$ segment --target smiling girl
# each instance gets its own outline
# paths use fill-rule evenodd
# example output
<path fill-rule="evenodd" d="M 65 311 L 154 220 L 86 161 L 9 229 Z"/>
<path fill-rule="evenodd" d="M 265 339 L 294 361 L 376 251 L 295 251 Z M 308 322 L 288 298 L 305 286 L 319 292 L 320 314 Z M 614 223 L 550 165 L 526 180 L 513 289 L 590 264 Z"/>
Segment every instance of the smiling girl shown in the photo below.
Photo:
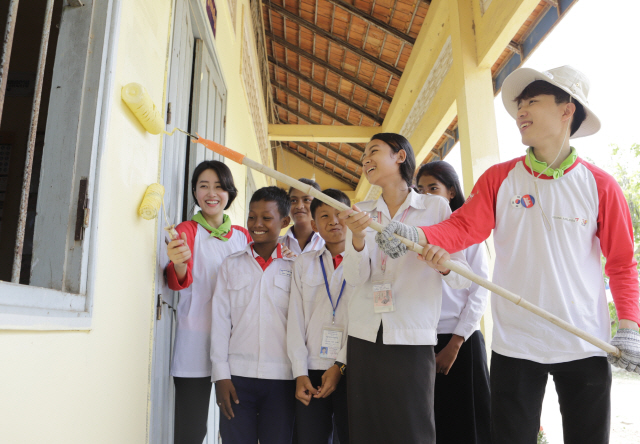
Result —
<path fill-rule="evenodd" d="M 445 284 L 442 289 L 442 308 L 438 325 L 438 343 L 436 347 L 435 414 L 437 444 L 471 443 L 476 444 L 490 443 L 490 399 L 489 376 L 484 338 L 479 328 L 480 319 L 484 313 L 490 292 L 477 284 L 473 283 L 468 289 L 453 289 Z M 417 173 L 416 182 L 420 194 L 427 194 L 444 197 L 449 203 L 451 210 L 455 211 L 463 205 L 465 200 L 456 172 L 451 165 L 443 161 L 435 161 L 423 165 Z M 473 272 L 488 280 L 488 266 L 485 257 L 485 246 L 481 243 L 473 245 L 462 251 Z M 455 410 L 456 416 L 450 413 Z M 460 428 L 461 423 L 467 424 Z"/>
<path fill-rule="evenodd" d="M 167 245 L 167 254 L 171 261 L 165 269 L 169 288 L 180 292 L 176 316 L 176 334 L 171 371 L 175 386 L 175 424 L 174 443 L 194 443 L 201 444 L 206 434 L 209 403 L 212 385 L 211 376 L 210 342 L 212 311 L 211 302 L 219 266 L 227 256 L 245 248 L 251 239 L 246 229 L 231 224 L 229 216 L 225 213 L 238 194 L 230 170 L 224 163 L 217 161 L 204 161 L 195 168 L 192 177 L 192 194 L 201 210 L 190 220 L 179 224 L 176 229 L 180 237 Z"/>
<path fill-rule="evenodd" d="M 350 443 L 435 443 L 435 429 L 433 409 L 436 366 L 434 347 L 437 342 L 437 326 L 440 312 L 442 279 L 453 288 L 469 287 L 469 281 L 443 267 L 433 269 L 418 260 L 414 254 L 394 260 L 388 258 L 377 246 L 369 215 L 384 226 L 394 219 L 410 225 L 434 224 L 448 218 L 451 212 L 447 201 L 437 196 L 421 195 L 410 189 L 415 169 L 414 153 L 408 141 L 398 134 L 384 133 L 375 135 L 366 147 L 362 163 L 369 182 L 382 188 L 382 196 L 376 200 L 363 202 L 340 214 L 350 229 L 347 235 L 344 274 L 347 283 L 356 287 L 349 305 L 349 319 L 347 353 L 347 376 Z M 466 266 L 463 254 L 455 254 L 451 259 Z"/>

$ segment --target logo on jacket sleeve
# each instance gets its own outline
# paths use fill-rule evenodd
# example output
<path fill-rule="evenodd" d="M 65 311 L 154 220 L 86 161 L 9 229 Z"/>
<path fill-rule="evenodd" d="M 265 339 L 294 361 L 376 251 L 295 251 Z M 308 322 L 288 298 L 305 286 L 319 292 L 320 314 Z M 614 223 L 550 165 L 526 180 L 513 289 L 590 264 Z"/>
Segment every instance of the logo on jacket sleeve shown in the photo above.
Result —
<path fill-rule="evenodd" d="M 528 194 L 521 196 L 516 194 L 511 200 L 511 205 L 515 208 L 519 208 L 523 207 L 526 208 L 530 208 L 534 206 L 535 200 L 533 196 Z"/>

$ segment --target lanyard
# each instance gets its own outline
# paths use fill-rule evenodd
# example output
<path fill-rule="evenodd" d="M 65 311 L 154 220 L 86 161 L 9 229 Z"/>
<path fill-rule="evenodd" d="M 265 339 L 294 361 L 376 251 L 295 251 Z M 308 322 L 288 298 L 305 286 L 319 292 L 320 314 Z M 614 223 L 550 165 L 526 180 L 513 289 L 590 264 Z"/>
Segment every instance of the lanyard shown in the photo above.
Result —
<path fill-rule="evenodd" d="M 385 253 L 384 255 L 382 250 L 380 250 L 381 266 L 383 273 L 386 271 L 386 264 L 388 256 Z M 400 222 L 403 223 L 406 218 L 407 215 L 410 207 L 407 207 L 403 213 L 401 217 Z M 382 214 L 379 210 L 378 213 L 378 223 L 382 223 Z"/>
<path fill-rule="evenodd" d="M 324 278 L 326 288 L 330 301 L 332 308 L 332 312 L 333 316 L 332 320 L 332 324 L 335 324 L 335 313 L 342 296 L 345 286 L 346 282 L 343 278 L 343 281 L 338 299 L 334 308 L 332 297 L 330 291 L 326 272 L 324 264 L 322 260 L 322 254 L 319 258 Z"/>

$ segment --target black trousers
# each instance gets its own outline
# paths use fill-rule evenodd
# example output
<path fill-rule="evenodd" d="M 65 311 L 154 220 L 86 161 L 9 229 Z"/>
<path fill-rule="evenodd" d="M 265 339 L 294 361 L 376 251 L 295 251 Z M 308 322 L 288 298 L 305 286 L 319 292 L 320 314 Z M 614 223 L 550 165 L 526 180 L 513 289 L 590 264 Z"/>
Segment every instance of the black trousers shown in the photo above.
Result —
<path fill-rule="evenodd" d="M 482 333 L 478 329 L 462 344 L 455 361 L 448 374 L 436 374 L 434 402 L 435 412 L 436 438 L 437 444 L 491 444 L 490 427 L 490 398 L 489 375 L 487 364 L 487 357 L 484 340 Z M 440 352 L 449 342 L 452 334 L 438 334 L 438 344 L 435 348 L 436 353 Z"/>
<path fill-rule="evenodd" d="M 340 444 L 349 444 L 348 418 L 347 407 L 347 386 L 346 377 L 342 377 L 336 389 L 329 397 L 320 399 L 312 398 L 310 403 L 307 407 L 301 401 L 296 401 L 296 416 L 295 425 L 298 444 L 335 444 L 335 440 L 332 439 L 334 428 L 338 435 Z M 324 370 L 309 370 L 309 376 L 311 383 L 315 388 L 321 386 L 321 380 Z"/>
<path fill-rule="evenodd" d="M 175 395 L 175 405 L 174 444 L 202 444 L 207 432 L 207 420 L 212 386 L 211 377 L 191 378 L 174 377 Z"/>
<path fill-rule="evenodd" d="M 435 363 L 434 347 L 425 345 L 385 345 L 382 341 L 382 325 L 374 343 L 348 336 L 347 383 L 350 444 L 433 444 L 435 440 L 435 427 L 433 409 L 434 397 Z"/>
<path fill-rule="evenodd" d="M 236 376 L 232 375 L 231 379 L 234 385 L 240 404 L 232 404 L 234 417 L 229 420 L 221 414 L 220 419 L 220 432 L 223 444 L 255 444 L 259 442 L 263 444 L 291 444 L 293 435 L 295 411 L 295 380 L 271 380 Z"/>
<path fill-rule="evenodd" d="M 549 373 L 553 376 L 560 406 L 565 444 L 609 444 L 610 422 L 610 396 L 612 376 L 610 366 L 605 357 L 595 357 L 555 364 L 542 364 L 522 359 L 508 358 L 493 351 L 491 363 L 491 428 L 493 444 L 536 444 L 543 399 Z"/>

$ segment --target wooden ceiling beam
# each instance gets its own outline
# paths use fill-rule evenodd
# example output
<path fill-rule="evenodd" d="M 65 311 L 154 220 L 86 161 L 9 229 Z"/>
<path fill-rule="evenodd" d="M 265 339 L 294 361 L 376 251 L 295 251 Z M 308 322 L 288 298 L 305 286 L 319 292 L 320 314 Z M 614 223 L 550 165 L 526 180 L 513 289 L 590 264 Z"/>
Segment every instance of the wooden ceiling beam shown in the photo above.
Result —
<path fill-rule="evenodd" d="M 314 80 L 313 78 L 306 76 L 300 72 L 293 69 L 286 65 L 281 64 L 273 57 L 269 56 L 268 60 L 273 66 L 282 70 L 300 81 L 304 82 L 352 108 L 358 110 L 361 114 L 365 115 L 381 125 L 384 119 L 375 114 L 376 113 L 348 99 L 336 92 L 326 87 L 322 84 Z"/>
<path fill-rule="evenodd" d="M 332 33 L 328 32 L 299 16 L 274 3 L 267 3 L 267 6 L 272 10 L 287 18 L 301 26 L 305 27 L 311 31 L 343 47 L 394 75 L 399 77 L 403 74 L 398 68 L 381 60 L 377 57 L 368 53 L 356 46 L 343 39 L 336 36 Z"/>
<path fill-rule="evenodd" d="M 415 38 L 413 38 L 401 31 L 374 17 L 359 9 L 352 5 L 341 0 L 327 0 L 328 2 L 337 6 L 343 9 L 366 22 L 371 24 L 407 43 L 413 45 L 415 42 Z"/>
<path fill-rule="evenodd" d="M 275 35 L 270 31 L 265 31 L 265 35 L 280 45 L 287 49 L 308 59 L 315 64 L 324 68 L 328 71 L 332 72 L 339 76 L 344 78 L 366 90 L 385 101 L 391 103 L 392 97 L 385 93 L 377 90 L 359 79 L 338 68 L 333 66 L 293 44 Z"/>
<path fill-rule="evenodd" d="M 310 124 L 322 124 L 313 120 L 308 116 L 306 116 L 293 109 L 274 98 L 273 103 L 277 106 Z M 356 150 L 361 155 L 363 152 L 362 148 L 357 145 L 345 142 L 343 143 Z M 360 163 L 359 159 L 355 159 L 354 157 L 350 156 L 350 160 Z M 325 148 L 329 148 L 326 145 L 322 144 Z M 341 155 L 345 155 L 343 152 Z"/>
<path fill-rule="evenodd" d="M 352 175 L 357 177 L 357 173 L 348 169 L 348 162 L 357 163 L 352 161 L 346 156 L 342 152 L 342 156 L 346 161 L 347 162 L 344 166 L 340 164 L 335 160 L 332 159 L 327 156 L 322 154 L 317 150 L 307 144 L 303 142 L 295 141 L 290 142 L 298 145 L 322 159 Z M 362 167 L 361 164 L 357 166 Z M 325 146 L 321 144 L 317 145 Z"/>
<path fill-rule="evenodd" d="M 333 171 L 325 167 L 321 167 L 321 171 L 322 171 L 337 179 L 351 187 L 355 188 L 357 185 L 357 183 L 340 175 Z M 292 149 L 287 143 L 285 149 L 284 146 L 286 145 L 282 145 L 284 150 L 289 153 L 290 153 L 304 161 L 314 166 L 320 166 L 311 159 L 301 154 L 296 150 Z"/>
<path fill-rule="evenodd" d="M 345 125 L 354 125 L 346 119 L 341 117 L 333 112 L 328 110 L 321 105 L 318 104 L 296 92 L 292 90 L 286 86 L 278 83 L 273 83 L 272 86 L 280 90 L 304 103 L 320 112 Z"/>

